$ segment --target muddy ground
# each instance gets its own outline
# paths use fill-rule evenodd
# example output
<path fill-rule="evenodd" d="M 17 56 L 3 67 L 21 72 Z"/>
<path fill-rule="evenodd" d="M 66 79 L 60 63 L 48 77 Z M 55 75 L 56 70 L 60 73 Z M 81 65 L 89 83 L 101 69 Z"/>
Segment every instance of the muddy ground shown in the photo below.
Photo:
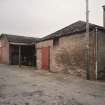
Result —
<path fill-rule="evenodd" d="M 0 105 L 105 105 L 105 82 L 94 81 L 90 81 L 84 80 L 67 75 L 51 73 L 41 70 L 40 71 L 33 69 L 35 68 L 26 67 L 18 68 L 18 66 L 14 66 L 0 65 Z"/>

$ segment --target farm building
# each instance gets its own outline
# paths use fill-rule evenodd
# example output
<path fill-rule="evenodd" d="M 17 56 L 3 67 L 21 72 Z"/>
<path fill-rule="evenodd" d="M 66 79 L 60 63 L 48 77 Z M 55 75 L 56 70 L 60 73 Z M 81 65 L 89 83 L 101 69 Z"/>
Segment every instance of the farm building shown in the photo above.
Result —
<path fill-rule="evenodd" d="M 0 63 L 4 64 L 19 65 L 35 66 L 36 66 L 36 59 L 35 52 L 36 54 L 35 45 L 37 39 L 36 38 L 28 37 L 20 36 L 12 35 L 2 34 L 0 37 Z"/>
<path fill-rule="evenodd" d="M 64 72 L 72 74 L 70 75 L 79 76 L 83 78 L 90 79 L 98 80 L 96 79 L 105 79 L 105 6 L 103 6 L 103 23 L 104 27 L 89 23 L 89 36 L 86 32 L 86 22 L 82 21 L 78 21 L 56 32 L 44 37 L 38 42 L 36 46 L 37 66 L 38 69 L 43 69 L 48 70 L 52 72 Z"/>
<path fill-rule="evenodd" d="M 89 79 L 105 79 L 105 28 L 97 25 L 91 24 L 88 25 L 90 26 L 89 33 L 89 37 L 87 37 L 86 30 L 86 22 L 82 21 L 78 21 L 74 23 L 52 34 L 42 38 L 37 44 L 36 49 L 37 47 L 37 68 L 39 69 L 43 69 L 48 70 L 52 72 L 66 72 L 71 74 L 72 75 L 79 76 L 83 78 L 87 78 L 88 75 Z M 89 58 L 88 60 L 86 56 L 87 50 L 87 40 L 89 43 Z M 87 72 L 87 68 L 88 66 L 88 70 Z"/>
<path fill-rule="evenodd" d="M 93 80 L 101 79 L 105 79 L 105 6 L 103 6 L 103 20 L 104 27 L 97 25 L 89 23 L 89 36 L 86 32 L 86 22 L 82 21 L 78 21 L 68 26 L 49 35 L 39 39 L 37 38 L 28 37 L 12 35 L 2 34 L 0 37 L 0 63 L 7 64 L 18 65 L 37 66 L 37 69 L 42 69 L 47 70 L 51 72 L 63 72 L 68 73 L 72 75 L 87 79 L 95 79 Z"/>

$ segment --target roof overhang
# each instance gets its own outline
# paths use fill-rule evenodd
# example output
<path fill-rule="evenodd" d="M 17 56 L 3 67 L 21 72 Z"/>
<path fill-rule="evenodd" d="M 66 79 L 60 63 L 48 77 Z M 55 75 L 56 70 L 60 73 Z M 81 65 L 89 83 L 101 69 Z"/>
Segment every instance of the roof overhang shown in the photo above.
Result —
<path fill-rule="evenodd" d="M 35 43 L 21 43 L 9 42 L 9 44 L 14 45 L 27 46 L 35 45 Z"/>

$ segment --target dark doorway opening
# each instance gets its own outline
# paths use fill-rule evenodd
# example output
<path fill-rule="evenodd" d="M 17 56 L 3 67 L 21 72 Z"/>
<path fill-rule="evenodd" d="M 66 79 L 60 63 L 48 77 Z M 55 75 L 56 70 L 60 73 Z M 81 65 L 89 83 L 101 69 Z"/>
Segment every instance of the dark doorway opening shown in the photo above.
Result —
<path fill-rule="evenodd" d="M 29 45 L 25 46 L 21 45 L 22 46 L 18 45 L 10 45 L 10 64 L 13 65 L 19 65 L 32 66 L 36 66 L 36 54 L 35 45 Z"/>

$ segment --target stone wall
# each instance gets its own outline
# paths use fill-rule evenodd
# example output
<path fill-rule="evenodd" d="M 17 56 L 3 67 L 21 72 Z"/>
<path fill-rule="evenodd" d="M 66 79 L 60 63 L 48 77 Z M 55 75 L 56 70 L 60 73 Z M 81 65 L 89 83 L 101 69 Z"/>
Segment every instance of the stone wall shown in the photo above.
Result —
<path fill-rule="evenodd" d="M 37 43 L 37 68 L 40 69 L 41 69 L 41 48 L 44 47 L 48 47 L 49 45 L 50 49 L 50 71 L 55 72 L 64 72 L 68 73 L 72 75 L 79 76 L 83 78 L 86 78 L 85 61 L 85 50 L 86 44 L 84 39 L 86 34 L 84 33 L 80 34 L 77 34 L 63 37 L 59 38 L 59 45 L 55 46 L 53 46 L 53 40 L 48 40 L 41 42 Z"/>
<path fill-rule="evenodd" d="M 59 67 L 61 65 L 63 71 L 71 74 L 72 75 L 79 76 L 85 78 L 86 78 L 85 63 L 85 42 L 84 37 L 85 39 L 85 33 L 81 33 L 83 34 L 77 34 L 73 35 L 60 38 L 59 49 L 56 55 L 56 58 L 61 56 L 61 60 L 62 60 L 60 63 L 58 59 L 58 62 L 55 63 L 60 65 L 56 67 Z"/>

